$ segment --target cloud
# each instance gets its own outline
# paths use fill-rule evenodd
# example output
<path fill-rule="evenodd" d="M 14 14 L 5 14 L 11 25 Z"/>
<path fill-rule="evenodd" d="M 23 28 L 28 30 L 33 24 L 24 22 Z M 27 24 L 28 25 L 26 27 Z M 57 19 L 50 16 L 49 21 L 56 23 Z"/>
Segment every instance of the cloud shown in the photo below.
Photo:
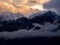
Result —
<path fill-rule="evenodd" d="M 52 0 L 48 3 L 44 4 L 44 8 L 53 10 L 58 12 L 59 14 L 60 12 L 60 0 Z"/>
<path fill-rule="evenodd" d="M 46 31 L 48 32 L 37 31 L 39 30 L 36 31 L 32 30 L 31 31 L 23 30 L 18 30 L 20 31 L 8 32 L 0 32 L 0 37 L 7 39 L 11 39 L 18 38 L 24 38 L 31 37 L 35 37 L 39 36 L 42 37 L 40 36 L 45 37 L 49 37 L 60 36 L 60 33 L 50 32 Z"/>
<path fill-rule="evenodd" d="M 51 0 L 17 0 L 19 1 L 15 0 L 3 0 L 5 1 L 1 0 L 0 1 L 9 3 L 10 4 L 17 6 L 26 6 L 31 8 L 32 7 L 36 9 L 39 9 L 40 11 L 44 10 L 43 5 Z"/>
<path fill-rule="evenodd" d="M 60 12 L 60 8 L 59 10 L 60 6 L 59 3 L 60 5 L 60 0 L 17 0 L 19 1 L 15 0 L 0 0 L 0 2 L 3 1 L 3 2 L 7 2 L 11 4 L 19 5 L 30 6 L 31 6 L 36 9 L 42 10 L 46 9 L 55 11 L 59 13 Z"/>
<path fill-rule="evenodd" d="M 39 11 L 38 9 L 33 9 L 28 6 L 17 6 L 11 3 L 12 4 L 5 2 L 0 2 L 0 13 L 7 12 L 16 13 L 20 13 L 26 17 L 27 17 L 32 14 Z"/>
<path fill-rule="evenodd" d="M 43 29 L 39 30 L 34 30 L 33 28 L 30 30 L 21 30 L 19 29 L 18 31 L 8 32 L 0 32 L 0 37 L 7 39 L 19 38 L 32 37 L 42 36 L 43 37 L 49 37 L 60 36 L 60 31 L 54 32 L 50 32 L 54 30 L 53 29 L 57 28 L 59 26 L 57 25 L 53 25 L 55 24 L 46 23 L 48 24 L 44 24 L 46 25 L 41 27 Z M 33 25 L 40 26 L 39 24 L 35 24 Z M 54 27 L 53 28 L 53 26 L 54 26 Z M 48 28 L 50 29 L 47 29 Z"/>

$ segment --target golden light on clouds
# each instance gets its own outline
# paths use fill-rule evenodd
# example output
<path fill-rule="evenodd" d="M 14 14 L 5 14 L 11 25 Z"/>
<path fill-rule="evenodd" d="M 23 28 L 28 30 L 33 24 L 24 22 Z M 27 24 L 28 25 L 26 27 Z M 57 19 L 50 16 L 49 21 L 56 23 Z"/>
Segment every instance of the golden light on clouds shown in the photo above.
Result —
<path fill-rule="evenodd" d="M 40 3 L 43 4 L 48 2 L 52 0 L 40 0 Z"/>
<path fill-rule="evenodd" d="M 13 0 L 7 0 L 7 2 L 13 3 L 15 1 Z"/>
<path fill-rule="evenodd" d="M 8 13 L 8 11 L 12 12 L 10 11 L 15 12 L 16 8 L 14 6 L 4 2 L 0 2 L 0 8 L 1 10 L 2 9 L 1 11 L 0 9 L 0 11 L 2 12 L 2 11 L 3 9 L 4 10 L 3 12 L 6 12 L 7 11 Z"/>
<path fill-rule="evenodd" d="M 52 0 L 0 0 L 0 12 L 4 12 L 8 11 L 14 13 L 18 13 L 27 14 L 25 15 L 30 14 L 40 11 L 38 10 L 43 11 L 47 9 L 44 9 L 44 4 Z"/>
<path fill-rule="evenodd" d="M 38 9 L 42 11 L 46 10 L 48 9 L 44 9 L 44 4 L 52 0 L 36 0 L 37 3 L 36 4 L 31 6 L 33 8 Z"/>
<path fill-rule="evenodd" d="M 0 13 L 3 12 L 9 12 L 16 13 L 20 13 L 24 15 L 24 16 L 28 16 L 26 15 L 34 13 L 38 11 L 37 9 L 33 9 L 27 6 L 23 6 L 17 7 L 8 3 L 2 2 L 0 2 Z"/>

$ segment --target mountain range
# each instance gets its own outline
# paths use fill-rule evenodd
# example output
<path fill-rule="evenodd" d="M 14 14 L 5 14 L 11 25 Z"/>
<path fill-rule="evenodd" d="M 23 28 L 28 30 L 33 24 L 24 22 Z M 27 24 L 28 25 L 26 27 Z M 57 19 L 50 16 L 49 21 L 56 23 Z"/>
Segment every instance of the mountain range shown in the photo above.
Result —
<path fill-rule="evenodd" d="M 24 30 L 32 30 L 30 29 L 35 30 L 42 30 L 41 27 L 43 26 L 44 27 L 46 25 L 51 26 L 47 24 L 59 25 L 58 26 L 57 28 L 52 27 L 55 28 L 51 31 L 55 31 L 54 32 L 58 30 L 56 29 L 60 29 L 60 16 L 58 16 L 55 12 L 49 11 L 46 12 L 42 13 L 44 14 L 39 13 L 39 12 L 34 14 L 29 17 L 29 19 L 23 16 L 22 14 L 18 13 L 14 14 L 10 13 L 6 13 L 0 14 L 0 32 L 3 31 L 7 31 L 11 32 L 11 31 Z M 45 23 L 49 22 L 48 23 L 48 24 Z M 48 28 L 47 26 L 46 28 Z M 31 17 L 31 18 L 30 19 L 30 17 Z"/>

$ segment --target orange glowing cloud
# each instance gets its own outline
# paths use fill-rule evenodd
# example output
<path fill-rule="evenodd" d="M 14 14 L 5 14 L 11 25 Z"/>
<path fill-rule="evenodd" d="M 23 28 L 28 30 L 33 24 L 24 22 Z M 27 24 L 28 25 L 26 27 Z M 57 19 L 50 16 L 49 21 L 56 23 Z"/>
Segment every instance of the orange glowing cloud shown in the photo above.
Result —
<path fill-rule="evenodd" d="M 0 12 L 4 12 L 8 11 L 12 12 L 11 11 L 13 12 L 17 9 L 12 5 L 11 5 L 8 3 L 4 2 L 0 2 L 0 9 L 3 9 L 1 10 L 0 11 Z M 2 11 L 2 10 L 3 10 L 4 11 Z"/>
<path fill-rule="evenodd" d="M 24 5 L 25 7 L 25 5 L 35 9 L 37 9 L 41 11 L 47 10 L 44 8 L 44 4 L 52 0 L 22 0 L 20 4 L 20 5 Z"/>
<path fill-rule="evenodd" d="M 48 2 L 52 0 L 39 0 L 40 4 L 43 4 Z"/>
<path fill-rule="evenodd" d="M 4 2 L 0 2 L 0 13 L 6 12 L 19 13 L 23 14 L 24 16 L 28 16 L 26 15 L 34 13 L 38 11 L 37 9 L 33 9 L 27 6 L 18 6 L 12 5 L 9 3 Z"/>
<path fill-rule="evenodd" d="M 12 13 L 21 13 L 25 15 L 32 14 L 32 13 L 38 12 L 40 10 L 40 11 L 43 11 L 47 9 L 44 9 L 44 7 L 43 7 L 45 3 L 49 2 L 50 0 L 19 0 L 19 1 L 16 0 L 0 0 L 0 12 L 6 12 L 7 11 L 7 12 L 12 12 Z M 17 1 L 17 3 L 16 2 Z M 20 2 L 19 1 L 20 1 Z M 18 2 L 19 2 L 19 3 Z M 18 4 L 17 3 L 18 3 Z"/>
<path fill-rule="evenodd" d="M 44 4 L 52 0 L 36 0 L 36 4 L 31 6 L 33 8 L 38 9 L 42 11 L 46 10 L 48 10 L 44 8 Z"/>

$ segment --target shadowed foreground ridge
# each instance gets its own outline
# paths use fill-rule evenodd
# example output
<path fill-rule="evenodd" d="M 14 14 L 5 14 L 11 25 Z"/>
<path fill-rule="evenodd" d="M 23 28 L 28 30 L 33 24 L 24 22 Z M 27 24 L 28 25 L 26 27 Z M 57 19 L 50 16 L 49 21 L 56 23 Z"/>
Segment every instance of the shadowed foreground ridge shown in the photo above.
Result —
<path fill-rule="evenodd" d="M 31 45 L 33 44 L 36 45 L 34 44 L 39 45 L 44 45 L 45 44 L 49 45 L 53 45 L 57 44 L 55 45 L 59 44 L 60 40 L 60 37 L 33 37 L 31 38 L 17 38 L 13 39 L 5 40 L 2 38 L 0 38 L 0 45 Z"/>

